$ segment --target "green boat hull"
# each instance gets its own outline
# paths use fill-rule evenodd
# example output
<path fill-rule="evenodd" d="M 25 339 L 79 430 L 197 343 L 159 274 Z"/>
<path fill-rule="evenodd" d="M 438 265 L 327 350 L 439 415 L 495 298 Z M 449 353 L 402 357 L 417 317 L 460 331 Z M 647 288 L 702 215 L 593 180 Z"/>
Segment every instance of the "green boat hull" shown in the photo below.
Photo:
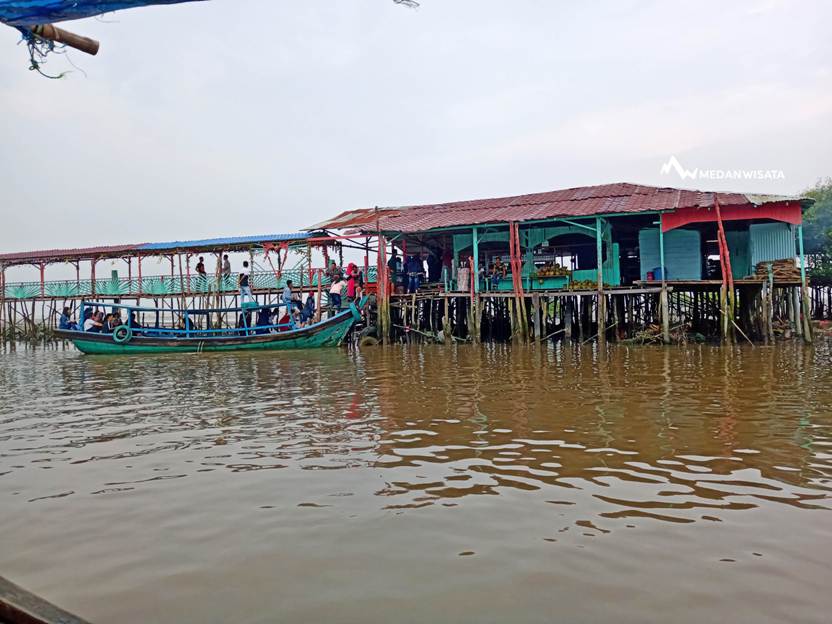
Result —
<path fill-rule="evenodd" d="M 336 347 L 342 343 L 351 327 L 361 317 L 357 309 L 352 308 L 333 317 L 306 328 L 282 332 L 239 336 L 195 337 L 167 338 L 137 335 L 128 342 L 123 344 L 116 343 L 111 335 L 74 331 L 61 331 L 57 332 L 60 337 L 70 340 L 84 354 L 109 355 L 218 352 L 237 351 L 290 350 Z"/>

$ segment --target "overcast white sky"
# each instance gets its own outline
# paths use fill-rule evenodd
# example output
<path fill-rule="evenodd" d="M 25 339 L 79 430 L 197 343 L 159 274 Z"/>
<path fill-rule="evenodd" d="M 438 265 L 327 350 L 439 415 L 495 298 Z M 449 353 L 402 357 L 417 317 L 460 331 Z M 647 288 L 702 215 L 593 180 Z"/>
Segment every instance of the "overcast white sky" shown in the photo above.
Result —
<path fill-rule="evenodd" d="M 0 206 L 0 247 L 3 251 L 293 231 L 346 209 L 510 195 L 616 181 L 722 190 L 797 193 L 832 171 L 832 37 L 832 2 L 760 0 L 716 2 L 506 0 L 424 0 L 417 11 L 380 0 L 215 0 L 208 2 L 131 10 L 66 26 L 102 41 L 100 56 L 70 55 L 82 70 L 61 81 L 48 81 L 27 70 L 27 55 L 14 30 L 0 26 Z M 786 179 L 753 181 L 684 181 L 659 169 L 672 154 L 687 168 L 781 169 Z M 72 67 L 57 56 L 45 68 L 56 73 Z"/>

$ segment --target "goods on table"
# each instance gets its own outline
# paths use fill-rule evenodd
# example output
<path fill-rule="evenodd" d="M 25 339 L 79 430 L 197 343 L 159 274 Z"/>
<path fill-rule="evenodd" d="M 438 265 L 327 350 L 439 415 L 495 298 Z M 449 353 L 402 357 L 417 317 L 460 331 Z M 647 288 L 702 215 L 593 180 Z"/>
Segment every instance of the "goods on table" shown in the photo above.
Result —
<path fill-rule="evenodd" d="M 559 264 L 555 263 L 556 264 L 544 266 L 540 268 L 530 276 L 533 278 L 556 277 L 568 276 L 572 272 L 565 267 L 563 267 Z"/>
<path fill-rule="evenodd" d="M 570 290 L 597 290 L 598 286 L 598 282 L 594 280 L 579 280 L 575 281 L 572 281 L 569 286 Z M 609 285 L 605 284 L 603 285 L 606 287 Z"/>
<path fill-rule="evenodd" d="M 755 269 L 755 277 L 759 279 L 767 279 L 769 274 L 769 266 L 771 266 L 773 277 L 775 281 L 784 280 L 800 280 L 801 276 L 800 269 L 797 267 L 794 259 L 782 259 L 769 262 L 758 262 Z"/>

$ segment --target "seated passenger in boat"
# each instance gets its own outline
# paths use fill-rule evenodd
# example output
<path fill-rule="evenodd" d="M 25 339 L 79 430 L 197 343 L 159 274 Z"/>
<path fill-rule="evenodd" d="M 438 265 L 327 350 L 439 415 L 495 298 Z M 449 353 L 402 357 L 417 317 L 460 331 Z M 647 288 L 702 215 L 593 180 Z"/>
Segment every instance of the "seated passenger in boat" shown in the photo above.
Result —
<path fill-rule="evenodd" d="M 103 328 L 102 316 L 102 312 L 94 312 L 96 313 L 91 313 L 89 317 L 84 321 L 83 328 L 85 332 L 101 333 Z"/>
<path fill-rule="evenodd" d="M 296 307 L 292 308 L 292 323 L 295 329 L 305 327 L 306 323 L 303 318 L 303 314 L 301 310 Z"/>
<path fill-rule="evenodd" d="M 236 326 L 238 328 L 244 328 L 251 327 L 251 311 L 245 311 L 239 315 Z"/>
<path fill-rule="evenodd" d="M 69 307 L 64 307 L 59 320 L 59 329 L 64 330 L 78 330 L 78 324 L 72 320 L 71 315 L 71 311 Z"/>
<path fill-rule="evenodd" d="M 268 307 L 263 307 L 258 310 L 256 322 L 257 328 L 256 333 L 261 334 L 268 333 L 268 329 L 265 328 L 271 324 L 272 310 Z"/>
<path fill-rule="evenodd" d="M 112 313 L 99 313 L 100 319 L 102 325 L 101 332 L 106 333 L 112 333 L 111 322 Z"/>
<path fill-rule="evenodd" d="M 314 318 L 316 310 L 316 306 L 315 297 L 311 292 L 307 298 L 307 299 L 301 314 L 304 323 L 310 323 Z"/>
<path fill-rule="evenodd" d="M 109 315 L 109 322 L 107 327 L 110 334 L 117 327 L 123 324 L 120 312 L 114 311 Z"/>

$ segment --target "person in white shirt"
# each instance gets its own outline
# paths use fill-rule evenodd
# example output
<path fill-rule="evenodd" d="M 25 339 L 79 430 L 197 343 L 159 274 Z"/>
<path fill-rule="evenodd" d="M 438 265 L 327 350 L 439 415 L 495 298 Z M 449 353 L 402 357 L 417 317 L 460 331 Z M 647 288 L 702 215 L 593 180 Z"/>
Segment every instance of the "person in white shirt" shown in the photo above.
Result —
<path fill-rule="evenodd" d="M 103 324 L 101 320 L 101 312 L 96 312 L 98 313 L 93 313 L 90 317 L 85 320 L 83 326 L 84 331 L 89 332 L 93 332 L 100 333 L 103 328 Z"/>
<path fill-rule="evenodd" d="M 329 306 L 339 311 L 341 307 L 341 298 L 343 290 L 345 286 L 345 281 L 341 278 L 332 284 L 329 291 Z"/>

